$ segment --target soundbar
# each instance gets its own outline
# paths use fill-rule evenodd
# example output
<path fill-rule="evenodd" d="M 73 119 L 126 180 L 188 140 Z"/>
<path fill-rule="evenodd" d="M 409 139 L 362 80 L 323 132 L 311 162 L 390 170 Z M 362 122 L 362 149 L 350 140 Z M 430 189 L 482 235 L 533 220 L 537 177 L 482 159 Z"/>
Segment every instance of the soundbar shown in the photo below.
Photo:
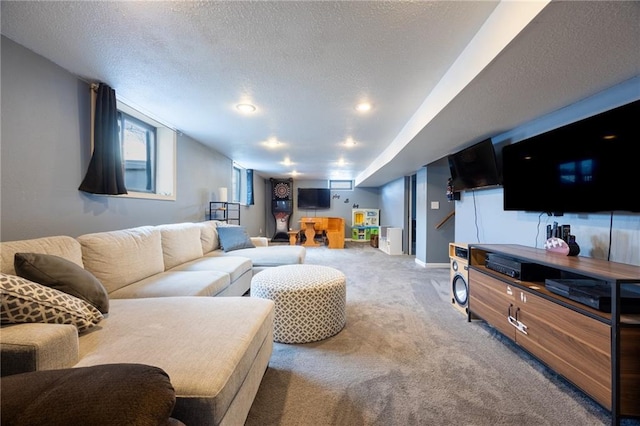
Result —
<path fill-rule="evenodd" d="M 513 278 L 523 281 L 541 281 L 547 278 L 554 278 L 559 277 L 559 271 L 536 263 L 522 262 L 518 260 L 488 252 L 485 262 L 485 266 L 489 269 L 506 275 Z"/>

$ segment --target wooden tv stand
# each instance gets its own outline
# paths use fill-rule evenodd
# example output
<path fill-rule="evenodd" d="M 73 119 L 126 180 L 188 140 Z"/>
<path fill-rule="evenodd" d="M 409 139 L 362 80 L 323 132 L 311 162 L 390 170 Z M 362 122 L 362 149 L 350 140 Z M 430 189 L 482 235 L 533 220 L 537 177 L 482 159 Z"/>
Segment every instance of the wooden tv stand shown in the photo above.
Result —
<path fill-rule="evenodd" d="M 640 314 L 621 314 L 619 300 L 620 284 L 634 284 L 640 286 L 640 267 L 584 257 L 570 257 L 520 245 L 497 245 L 471 244 L 469 248 L 469 320 L 479 317 L 556 372 L 571 382 L 612 413 L 612 424 L 619 425 L 621 417 L 640 417 Z M 612 284 L 612 313 L 603 312 L 551 292 L 545 288 L 544 277 L 539 281 L 523 281 L 487 268 L 484 261 L 490 253 L 549 268 L 546 273 L 561 278 L 582 278 L 602 280 Z"/>

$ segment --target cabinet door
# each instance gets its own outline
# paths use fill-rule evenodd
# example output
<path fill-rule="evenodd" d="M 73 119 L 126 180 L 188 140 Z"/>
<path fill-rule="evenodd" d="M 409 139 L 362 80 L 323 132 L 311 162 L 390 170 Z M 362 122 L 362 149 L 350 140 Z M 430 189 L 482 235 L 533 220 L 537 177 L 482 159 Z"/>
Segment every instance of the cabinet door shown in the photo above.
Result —
<path fill-rule="evenodd" d="M 634 327 L 621 329 L 621 348 L 620 361 L 621 375 L 620 379 L 621 387 L 621 413 L 625 415 L 640 416 L 640 386 L 640 328 Z"/>
<path fill-rule="evenodd" d="M 511 339 L 515 339 L 515 328 L 509 323 L 508 318 L 510 311 L 513 316 L 515 302 L 514 289 L 510 286 L 486 274 L 470 269 L 469 272 L 469 308 L 472 313 L 477 315 L 499 331 Z"/>
<path fill-rule="evenodd" d="M 516 332 L 516 342 L 550 367 L 576 385 L 604 406 L 611 410 L 611 386 L 610 329 L 609 325 L 573 311 L 536 295 L 517 289 L 518 320 L 526 326 L 526 333 Z"/>

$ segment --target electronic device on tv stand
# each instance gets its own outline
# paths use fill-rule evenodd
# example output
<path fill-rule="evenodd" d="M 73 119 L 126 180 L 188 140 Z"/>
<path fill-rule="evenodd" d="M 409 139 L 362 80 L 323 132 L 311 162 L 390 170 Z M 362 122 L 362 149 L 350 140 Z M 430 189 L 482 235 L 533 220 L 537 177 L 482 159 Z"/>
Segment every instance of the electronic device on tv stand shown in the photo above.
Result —
<path fill-rule="evenodd" d="M 598 310 L 609 313 L 611 312 L 611 288 L 610 284 L 604 281 L 589 279 L 545 279 L 545 286 L 549 291 Z M 640 286 L 623 286 L 620 290 L 620 298 L 621 302 L 620 312 L 626 314 L 633 314 L 640 313 Z"/>
<path fill-rule="evenodd" d="M 556 270 L 539 264 L 528 262 L 524 262 L 508 257 L 493 253 L 488 253 L 485 262 L 485 266 L 489 269 L 522 281 L 536 281 L 541 280 L 547 277 L 554 277 L 560 273 Z"/>

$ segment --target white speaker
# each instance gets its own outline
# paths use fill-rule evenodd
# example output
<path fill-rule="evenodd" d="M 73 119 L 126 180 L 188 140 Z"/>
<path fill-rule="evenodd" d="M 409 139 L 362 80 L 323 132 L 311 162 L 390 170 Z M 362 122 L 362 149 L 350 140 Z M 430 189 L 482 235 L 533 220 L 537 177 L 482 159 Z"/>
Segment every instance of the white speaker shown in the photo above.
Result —
<path fill-rule="evenodd" d="M 450 293 L 452 306 L 467 316 L 469 291 L 468 280 L 468 244 L 458 243 L 449 243 L 450 269 Z"/>

